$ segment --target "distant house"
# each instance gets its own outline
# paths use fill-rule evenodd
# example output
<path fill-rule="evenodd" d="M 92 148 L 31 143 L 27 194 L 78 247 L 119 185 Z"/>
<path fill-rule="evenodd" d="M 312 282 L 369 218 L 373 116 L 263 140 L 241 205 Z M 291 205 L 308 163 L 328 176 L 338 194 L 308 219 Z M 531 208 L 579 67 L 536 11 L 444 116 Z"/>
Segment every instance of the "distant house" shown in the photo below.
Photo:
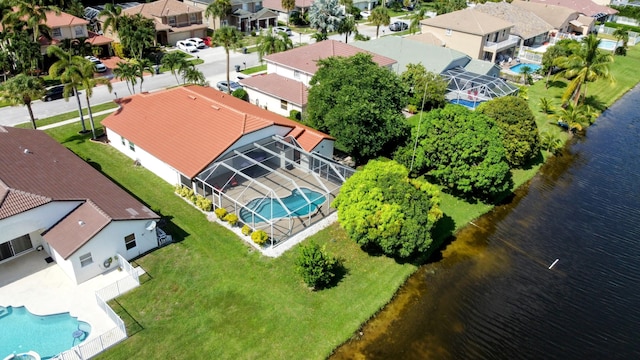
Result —
<path fill-rule="evenodd" d="M 584 15 L 574 9 L 563 6 L 549 4 L 545 4 L 528 1 L 514 0 L 511 5 L 515 7 L 531 13 L 549 23 L 553 28 L 550 32 L 551 37 L 564 33 L 576 33 L 584 36 L 593 30 L 595 22 L 594 18 Z"/>
<path fill-rule="evenodd" d="M 0 262 L 20 262 L 20 255 L 36 250 L 46 252 L 75 283 L 79 284 L 116 266 L 113 259 L 118 254 L 130 260 L 158 246 L 155 223 L 160 217 L 67 149 L 41 131 L 4 127 L 0 127 L 0 228 Z"/>
<path fill-rule="evenodd" d="M 605 6 L 590 0 L 531 0 L 530 2 L 539 4 L 560 6 L 568 8 L 573 10 L 588 17 L 594 18 L 597 21 L 607 21 L 609 17 L 618 13 L 618 11 L 607 6 Z"/>
<path fill-rule="evenodd" d="M 145 3 L 135 6 L 126 8 L 122 10 L 122 15 L 134 15 L 139 14 L 144 17 L 154 21 L 156 33 L 156 43 L 167 45 L 174 45 L 178 41 L 193 37 L 205 37 L 207 26 L 203 21 L 203 10 L 196 6 L 185 3 L 175 0 L 159 0 L 149 3 Z M 101 27 L 107 36 L 115 39 L 119 39 L 117 33 L 113 33 L 111 28 L 104 30 L 104 18 L 97 17 Z"/>
<path fill-rule="evenodd" d="M 291 110 L 303 111 L 306 107 L 307 96 L 305 90 L 318 68 L 317 61 L 334 56 L 348 57 L 362 52 L 372 54 L 372 60 L 381 66 L 391 69 L 397 61 L 335 40 L 326 40 L 309 45 L 292 49 L 286 51 L 265 56 L 264 60 L 267 64 L 267 75 L 257 79 L 249 78 L 239 81 L 243 85 L 247 85 L 245 89 L 249 96 L 249 101 L 254 104 L 283 115 L 288 116 Z M 282 104 L 274 107 L 268 104 Z"/>
<path fill-rule="evenodd" d="M 276 12 L 279 16 L 279 21 L 287 22 L 289 14 L 287 10 L 282 7 L 282 0 L 264 0 L 262 3 L 263 7 L 271 10 Z M 291 12 L 296 11 L 302 14 L 307 13 L 310 7 L 313 3 L 313 0 L 296 0 L 294 10 L 293 8 Z"/>
<path fill-rule="evenodd" d="M 465 53 L 475 59 L 485 60 L 494 62 L 514 56 L 516 48 L 519 42 L 519 37 L 510 34 L 514 24 L 499 18 L 469 8 L 445 14 L 422 20 L 421 25 L 422 33 L 430 33 L 442 40 L 445 46 Z"/>
<path fill-rule="evenodd" d="M 221 19 L 210 17 L 205 18 L 205 22 L 209 28 L 218 28 L 222 26 L 232 26 L 243 32 L 248 32 L 255 30 L 263 29 L 277 26 L 277 20 L 278 14 L 263 6 L 262 0 L 231 0 L 231 15 Z M 209 4 L 213 3 L 215 0 L 193 0 L 192 3 L 200 9 L 205 10 Z"/>
<path fill-rule="evenodd" d="M 496 3 L 492 2 L 488 2 L 483 4 L 479 4 L 472 8 L 475 11 L 479 11 L 489 15 L 494 16 L 514 24 L 513 28 L 511 29 L 510 33 L 520 38 L 519 47 L 525 46 L 532 47 L 539 46 L 548 41 L 550 32 L 555 29 L 553 26 L 535 13 L 524 8 L 518 7 L 506 2 L 502 2 Z"/>

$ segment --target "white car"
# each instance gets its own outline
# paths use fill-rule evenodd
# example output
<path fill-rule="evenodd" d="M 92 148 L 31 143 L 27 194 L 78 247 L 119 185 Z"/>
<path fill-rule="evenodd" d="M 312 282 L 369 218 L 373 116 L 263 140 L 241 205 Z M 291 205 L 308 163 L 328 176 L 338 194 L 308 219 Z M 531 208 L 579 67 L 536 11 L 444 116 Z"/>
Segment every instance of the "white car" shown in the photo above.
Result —
<path fill-rule="evenodd" d="M 189 39 L 185 39 L 184 41 L 193 43 L 196 47 L 198 49 L 202 49 L 206 48 L 206 45 L 203 39 L 199 38 L 187 38 Z"/>
<path fill-rule="evenodd" d="M 85 60 L 86 59 L 92 62 L 94 66 L 95 72 L 101 73 L 107 71 L 107 67 L 97 58 L 93 56 L 85 56 Z"/>
<path fill-rule="evenodd" d="M 292 36 L 292 32 L 289 27 L 283 26 L 278 26 L 274 28 L 274 33 L 276 34 L 280 34 L 278 33 L 283 32 L 287 34 L 287 36 Z"/>
<path fill-rule="evenodd" d="M 368 19 L 371 14 L 370 11 L 363 11 L 359 14 L 361 15 L 363 19 Z"/>
<path fill-rule="evenodd" d="M 186 41 L 179 41 L 176 43 L 176 47 L 179 49 L 189 53 L 197 52 L 198 50 L 195 44 L 191 42 L 189 42 L 185 40 Z"/>

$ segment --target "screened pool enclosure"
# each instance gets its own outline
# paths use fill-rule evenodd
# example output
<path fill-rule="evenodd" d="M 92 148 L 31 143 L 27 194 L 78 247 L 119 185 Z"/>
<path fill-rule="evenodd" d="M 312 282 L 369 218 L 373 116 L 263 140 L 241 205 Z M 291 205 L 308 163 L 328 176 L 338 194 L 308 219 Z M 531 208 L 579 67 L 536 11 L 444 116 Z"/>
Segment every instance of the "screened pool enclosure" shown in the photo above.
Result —
<path fill-rule="evenodd" d="M 273 136 L 229 152 L 223 159 L 212 164 L 194 179 L 198 193 L 212 200 L 215 208 L 224 208 L 229 212 L 237 215 L 242 225 L 246 224 L 254 230 L 262 229 L 270 236 L 268 245 L 273 247 L 324 218 L 335 211 L 330 205 L 337 195 L 343 182 L 354 173 L 353 169 L 340 164 L 317 153 L 310 153 L 302 149 L 292 137 L 283 138 L 279 136 Z"/>
<path fill-rule="evenodd" d="M 513 95 L 517 95 L 518 91 L 518 87 L 508 83 L 503 79 L 495 77 L 473 73 L 460 68 L 456 68 L 445 71 L 441 74 L 448 83 L 448 92 L 446 95 L 447 101 L 464 105 L 470 108 L 474 108 L 482 102 L 505 96 Z"/>

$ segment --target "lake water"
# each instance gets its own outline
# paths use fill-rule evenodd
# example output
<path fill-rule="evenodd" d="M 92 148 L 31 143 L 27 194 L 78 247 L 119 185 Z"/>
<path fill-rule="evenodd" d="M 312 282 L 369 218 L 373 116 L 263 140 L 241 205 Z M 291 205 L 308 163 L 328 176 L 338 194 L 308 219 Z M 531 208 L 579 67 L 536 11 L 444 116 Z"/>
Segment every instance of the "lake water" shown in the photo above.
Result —
<path fill-rule="evenodd" d="M 575 138 L 563 156 L 549 162 L 531 182 L 528 188 L 520 190 L 511 204 L 500 207 L 464 230 L 445 249 L 441 260 L 422 267 L 399 292 L 393 302 L 363 328 L 362 332 L 336 351 L 335 359 L 640 359 L 640 117 L 640 90 L 635 88 L 602 115 L 583 138 Z M 555 266 L 548 268 L 557 259 Z"/>

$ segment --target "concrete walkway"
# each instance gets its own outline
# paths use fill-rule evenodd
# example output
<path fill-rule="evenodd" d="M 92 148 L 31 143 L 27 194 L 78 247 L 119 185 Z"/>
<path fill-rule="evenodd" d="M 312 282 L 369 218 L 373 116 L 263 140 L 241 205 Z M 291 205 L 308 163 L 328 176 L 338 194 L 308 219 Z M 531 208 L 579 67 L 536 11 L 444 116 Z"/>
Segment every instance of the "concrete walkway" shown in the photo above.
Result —
<path fill-rule="evenodd" d="M 38 130 L 46 130 L 48 129 L 66 125 L 69 124 L 80 121 L 80 117 L 70 119 L 51 124 L 38 127 Z M 95 117 L 101 115 L 108 114 L 116 111 L 119 108 L 115 108 L 101 111 L 93 113 L 94 118 Z M 84 118 L 85 120 L 89 120 L 89 116 L 87 114 Z"/>

